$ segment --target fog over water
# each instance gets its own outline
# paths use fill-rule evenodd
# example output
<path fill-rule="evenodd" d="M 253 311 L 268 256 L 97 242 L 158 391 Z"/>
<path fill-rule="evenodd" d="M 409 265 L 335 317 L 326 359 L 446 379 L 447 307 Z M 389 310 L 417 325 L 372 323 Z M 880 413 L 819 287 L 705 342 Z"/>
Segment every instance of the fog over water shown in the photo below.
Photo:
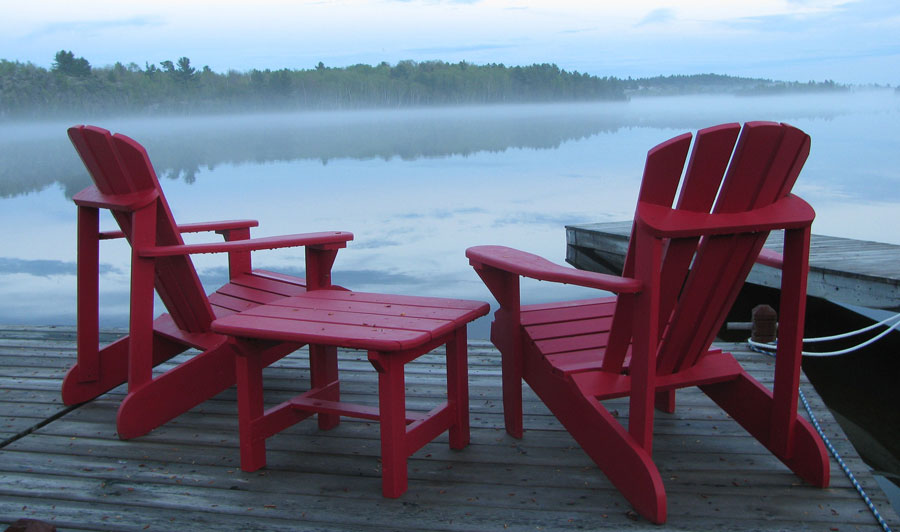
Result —
<path fill-rule="evenodd" d="M 146 146 L 179 223 L 238 218 L 259 219 L 253 237 L 327 230 L 353 231 L 357 238 L 338 254 L 334 281 L 353 289 L 493 300 L 464 258 L 465 247 L 480 244 L 504 244 L 538 253 L 555 262 L 565 263 L 565 224 L 631 219 L 646 151 L 674 135 L 723 122 L 754 120 L 786 121 L 812 135 L 812 153 L 795 189 L 817 209 L 815 233 L 900 243 L 900 151 L 900 99 L 892 90 L 828 95 L 746 98 L 723 96 L 642 98 L 630 102 L 192 117 L 78 119 L 130 136 Z M 0 256 L 0 323 L 73 324 L 75 317 L 75 208 L 70 197 L 91 182 L 64 131 L 75 122 L 0 123 L 0 214 L 7 234 Z M 127 322 L 128 248 L 121 242 L 104 242 L 101 247 L 101 318 L 104 325 L 121 326 Z M 302 249 L 256 253 L 256 266 L 302 275 Z M 226 279 L 225 256 L 199 256 L 194 259 L 203 280 L 211 289 Z M 586 294 L 584 290 L 536 283 L 525 285 L 525 300 L 540 301 Z M 486 327 L 480 324 L 473 337 L 486 337 Z M 102 226 L 114 228 L 111 217 Z"/>

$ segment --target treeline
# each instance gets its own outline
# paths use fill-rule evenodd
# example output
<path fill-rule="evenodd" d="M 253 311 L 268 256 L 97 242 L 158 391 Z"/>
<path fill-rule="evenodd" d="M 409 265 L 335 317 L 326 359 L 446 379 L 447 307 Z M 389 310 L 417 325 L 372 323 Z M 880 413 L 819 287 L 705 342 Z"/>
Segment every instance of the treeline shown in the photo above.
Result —
<path fill-rule="evenodd" d="M 826 92 L 847 91 L 851 90 L 848 86 L 836 83 L 832 79 L 821 82 L 810 81 L 805 83 L 801 82 L 773 82 L 766 84 L 762 84 L 740 91 L 739 95 L 753 96 L 758 95 L 774 95 L 799 92 Z"/>
<path fill-rule="evenodd" d="M 35 117 L 81 112 L 176 113 L 241 110 L 300 109 L 333 109 L 528 102 L 606 100 L 625 100 L 621 79 L 565 71 L 553 64 L 508 67 L 502 64 L 475 65 L 464 62 L 459 63 L 402 61 L 393 66 L 383 62 L 375 67 L 362 64 L 340 68 L 327 67 L 321 62 L 314 68 L 303 70 L 288 69 L 217 73 L 206 67 L 195 69 L 187 57 L 143 66 L 118 63 L 109 67 L 93 68 L 85 58 L 76 58 L 72 52 L 60 50 L 50 70 L 28 63 L 0 60 L 0 118 Z"/>
<path fill-rule="evenodd" d="M 812 81 L 806 82 L 792 82 L 776 81 L 771 79 L 739 77 L 716 74 L 699 74 L 695 75 L 683 75 L 659 76 L 636 79 L 629 78 L 623 81 L 626 94 L 645 95 L 669 95 L 715 93 L 729 93 L 739 95 L 772 95 L 803 92 L 824 92 L 849 91 L 851 87 L 828 80 L 821 82 Z"/>
<path fill-rule="evenodd" d="M 536 64 L 529 66 L 482 65 L 438 61 L 385 63 L 334 68 L 320 63 L 312 69 L 293 69 L 214 72 L 208 67 L 194 68 L 187 57 L 141 66 L 135 63 L 93 68 L 86 59 L 64 50 L 57 53 L 51 69 L 17 61 L 0 60 L 0 120 L 105 114 L 172 114 L 299 109 L 316 110 L 539 102 L 624 100 L 631 96 L 709 93 L 766 94 L 815 90 L 848 90 L 832 81 L 801 83 L 708 74 L 619 79 L 563 70 L 554 64 Z"/>
<path fill-rule="evenodd" d="M 658 76 L 634 79 L 630 78 L 624 81 L 626 91 L 631 94 L 652 95 L 665 95 L 711 93 L 731 93 L 746 89 L 749 87 L 772 82 L 769 79 L 739 77 L 709 73 L 708 74 Z"/>

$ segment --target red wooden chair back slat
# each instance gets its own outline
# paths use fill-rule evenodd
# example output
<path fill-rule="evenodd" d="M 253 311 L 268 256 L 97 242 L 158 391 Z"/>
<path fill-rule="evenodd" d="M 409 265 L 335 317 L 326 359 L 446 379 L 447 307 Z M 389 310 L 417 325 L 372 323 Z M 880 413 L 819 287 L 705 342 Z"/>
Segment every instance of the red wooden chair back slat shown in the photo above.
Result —
<path fill-rule="evenodd" d="M 105 195 L 127 194 L 155 189 L 159 197 L 155 202 L 157 211 L 156 216 L 155 241 L 156 245 L 173 245 L 184 244 L 147 153 L 140 144 L 121 134 L 112 135 L 106 130 L 90 126 L 75 126 L 68 130 L 69 136 L 90 174 L 98 190 Z M 213 312 L 192 262 L 189 256 L 155 258 L 155 288 L 175 323 L 180 329 L 190 332 L 207 332 L 213 317 Z M 121 211 L 113 211 L 113 215 L 129 243 L 133 238 L 133 228 L 130 213 Z"/>
<path fill-rule="evenodd" d="M 669 140 L 651 149 L 646 162 L 639 195 L 639 201 L 660 205 L 672 205 L 690 146 L 692 134 L 686 133 Z M 603 360 L 603 368 L 609 371 L 619 371 L 624 363 L 627 350 L 632 338 L 632 326 L 633 300 L 629 298 L 619 298 L 615 312 L 611 335 Z M 634 247 L 632 243 L 627 250 L 623 270 L 623 276 L 634 277 Z M 633 226 L 630 241 L 634 243 L 635 231 Z"/>
<path fill-rule="evenodd" d="M 740 124 L 725 124 L 698 131 L 692 154 L 687 168 L 676 208 L 696 212 L 709 212 L 719 190 L 723 176 L 727 167 L 740 130 Z M 670 287 L 661 293 L 659 331 L 664 332 L 688 272 L 699 243 L 700 238 L 687 238 L 671 241 L 667 244 L 661 275 L 661 286 Z"/>
<path fill-rule="evenodd" d="M 682 370 L 694 364 L 714 339 L 768 235 L 768 231 L 751 234 L 712 236 L 701 239 L 698 247 L 693 239 L 680 239 L 670 242 L 662 271 L 673 280 L 684 274 L 684 284 L 663 284 L 662 301 L 674 300 L 671 320 L 663 331 L 663 340 L 659 347 L 657 366 L 660 375 Z M 808 154 L 809 138 L 804 132 L 782 124 L 757 122 L 746 124 L 738 141 L 714 205 L 713 213 L 732 213 L 763 207 L 776 201 L 789 192 Z M 696 248 L 688 263 L 679 255 L 677 265 L 672 262 L 671 251 L 677 247 Z M 686 190 L 680 205 L 690 204 L 692 190 Z M 708 196 L 693 207 L 709 207 Z"/>
<path fill-rule="evenodd" d="M 741 126 L 735 123 L 711 127 L 698 132 L 680 191 L 677 207 L 685 210 L 709 212 L 719 188 Z M 671 206 L 678 191 L 687 156 L 691 146 L 691 133 L 686 133 L 660 144 L 648 152 L 639 198 L 640 202 Z M 632 308 L 630 299 L 620 298 L 609 346 L 605 354 L 603 367 L 609 371 L 619 371 L 625 360 L 625 354 L 632 337 Z M 700 239 L 694 238 L 668 243 L 661 275 L 661 285 L 668 287 L 679 287 L 683 284 Z M 661 294 L 659 331 L 663 332 L 680 291 L 672 289 Z M 634 246 L 630 245 L 627 252 L 623 276 L 634 276 Z M 630 240 L 634 242 L 634 228 Z"/>

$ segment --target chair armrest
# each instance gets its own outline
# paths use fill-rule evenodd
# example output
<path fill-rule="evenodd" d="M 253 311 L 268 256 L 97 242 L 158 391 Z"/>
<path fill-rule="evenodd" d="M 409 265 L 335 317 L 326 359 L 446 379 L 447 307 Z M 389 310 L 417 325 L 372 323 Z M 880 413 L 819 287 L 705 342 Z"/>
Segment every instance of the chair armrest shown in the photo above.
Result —
<path fill-rule="evenodd" d="M 203 222 L 177 225 L 178 233 L 214 232 L 223 232 L 238 229 L 248 229 L 259 225 L 258 221 L 254 220 L 229 220 L 225 221 Z M 123 231 L 106 231 L 100 233 L 100 239 L 112 239 L 125 237 Z"/>
<path fill-rule="evenodd" d="M 115 211 L 127 211 L 136 210 L 150 204 L 158 198 L 158 194 L 156 190 L 149 190 L 126 194 L 107 195 L 101 192 L 94 186 L 90 186 L 73 195 L 73 200 L 78 206 L 83 207 L 103 208 Z"/>
<path fill-rule="evenodd" d="M 237 229 L 243 229 L 260 226 L 258 220 L 223 220 L 225 221 L 203 222 L 177 225 L 180 233 L 211 232 L 216 232 Z"/>
<path fill-rule="evenodd" d="M 784 257 L 782 253 L 769 249 L 763 248 L 760 252 L 756 260 L 757 263 L 779 269 L 783 269 Z"/>
<path fill-rule="evenodd" d="M 796 229 L 810 225 L 815 217 L 815 213 L 811 206 L 799 197 L 793 195 L 789 195 L 765 207 L 737 213 L 707 213 L 676 210 L 669 207 L 642 202 L 638 203 L 636 217 L 638 225 L 656 237 L 681 238 L 707 235 L 741 233 L 751 233 L 781 229 Z"/>
<path fill-rule="evenodd" d="M 517 275 L 539 280 L 569 284 L 605 290 L 616 293 L 636 293 L 641 290 L 642 284 L 639 280 L 580 270 L 561 266 L 553 263 L 537 255 L 502 246 L 475 246 L 467 249 L 466 254 L 473 266 L 477 267 L 484 265 Z"/>
<path fill-rule="evenodd" d="M 351 232 L 329 232 L 309 233 L 212 243 L 146 247 L 139 250 L 138 254 L 143 257 L 157 257 L 195 254 L 261 250 L 303 246 L 311 246 L 327 248 L 341 248 L 346 246 L 346 242 L 354 238 Z"/>

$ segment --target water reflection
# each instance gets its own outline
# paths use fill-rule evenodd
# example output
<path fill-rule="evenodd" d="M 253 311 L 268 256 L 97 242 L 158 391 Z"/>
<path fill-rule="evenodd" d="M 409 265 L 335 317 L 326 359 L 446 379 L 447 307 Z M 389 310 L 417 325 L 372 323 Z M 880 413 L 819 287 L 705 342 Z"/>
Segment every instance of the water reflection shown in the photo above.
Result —
<path fill-rule="evenodd" d="M 102 126 L 138 138 L 151 154 L 159 177 L 194 182 L 203 168 L 212 169 L 223 164 L 255 164 L 312 159 L 325 164 L 338 158 L 395 160 L 411 160 L 517 149 L 556 149 L 563 143 L 634 127 L 694 130 L 711 124 L 764 118 L 790 122 L 800 119 L 832 120 L 843 115 L 885 111 L 885 99 L 897 100 L 890 91 L 877 93 L 755 98 L 720 96 L 654 98 L 587 104 L 528 105 L 375 111 L 289 113 L 147 119 L 102 119 Z M 70 123 L 0 124 L 0 196 L 9 197 L 42 189 L 51 184 L 60 184 L 68 197 L 90 183 L 65 136 L 60 134 Z M 88 115 L 82 122 L 93 123 Z"/>
<path fill-rule="evenodd" d="M 528 249 L 562 264 L 565 254 L 564 224 L 630 219 L 647 149 L 676 134 L 721 122 L 766 119 L 790 122 L 812 134 L 813 152 L 796 189 L 818 209 L 815 232 L 900 243 L 891 228 L 900 225 L 897 147 L 898 100 L 891 92 L 866 95 L 816 96 L 742 99 L 733 97 L 659 98 L 619 103 L 266 115 L 146 120 L 114 119 L 97 124 L 132 136 L 146 146 L 179 222 L 242 218 L 260 219 L 255 236 L 326 230 L 350 230 L 357 236 L 335 263 L 335 282 L 354 289 L 492 300 L 463 257 L 466 246 L 495 243 Z M 9 228 L 0 257 L 0 323 L 53 324 L 74 322 L 75 209 L 69 198 L 88 183 L 87 175 L 65 135 L 66 124 L 43 123 L 0 125 L 0 190 L 4 227 Z M 102 243 L 101 318 L 105 325 L 125 325 L 127 318 L 129 249 L 122 241 Z M 302 249 L 258 253 L 257 266 L 302 275 Z M 200 256 L 195 260 L 203 282 L 211 288 L 226 280 L 224 257 Z M 532 282 L 525 286 L 527 300 L 536 301 L 580 295 L 585 291 Z M 485 326 L 472 335 L 486 337 Z"/>
<path fill-rule="evenodd" d="M 504 151 L 517 148 L 554 149 L 564 142 L 585 138 L 622 127 L 615 104 L 595 107 L 514 106 L 515 111 L 499 108 L 471 109 L 406 110 L 369 112 L 296 113 L 154 120 L 104 120 L 103 127 L 123 132 L 139 140 L 148 149 L 160 177 L 194 182 L 202 169 L 213 169 L 224 164 L 234 165 L 313 160 L 326 164 L 337 159 L 411 160 Z M 61 123 L 43 127 L 33 126 L 26 135 L 0 134 L 0 193 L 7 197 L 36 190 L 53 183 L 61 184 L 69 196 L 89 184 L 81 165 L 61 131 L 66 129 Z M 592 113 L 580 112 L 592 108 Z"/>

